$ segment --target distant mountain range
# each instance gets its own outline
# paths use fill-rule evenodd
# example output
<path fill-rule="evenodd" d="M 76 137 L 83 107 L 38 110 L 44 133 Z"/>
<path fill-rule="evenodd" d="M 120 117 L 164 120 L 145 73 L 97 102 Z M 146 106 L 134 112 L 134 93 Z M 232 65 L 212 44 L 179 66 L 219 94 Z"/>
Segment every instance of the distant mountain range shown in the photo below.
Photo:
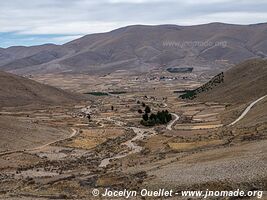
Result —
<path fill-rule="evenodd" d="M 105 33 L 93 34 L 87 35 L 81 38 L 62 45 L 47 44 L 38 46 L 26 47 L 20 46 L 5 48 L 0 48 L 0 70 L 3 70 L 19 74 L 35 74 L 58 73 L 76 73 L 103 74 L 113 72 L 117 70 L 128 70 L 140 72 L 144 71 L 148 71 L 153 68 L 166 67 L 194 67 L 194 70 L 215 70 L 219 71 L 230 65 L 252 58 L 267 58 L 267 23 L 251 25 L 235 25 L 219 23 L 212 23 L 203 25 L 189 26 L 167 25 L 150 26 L 140 25 L 129 26 Z"/>

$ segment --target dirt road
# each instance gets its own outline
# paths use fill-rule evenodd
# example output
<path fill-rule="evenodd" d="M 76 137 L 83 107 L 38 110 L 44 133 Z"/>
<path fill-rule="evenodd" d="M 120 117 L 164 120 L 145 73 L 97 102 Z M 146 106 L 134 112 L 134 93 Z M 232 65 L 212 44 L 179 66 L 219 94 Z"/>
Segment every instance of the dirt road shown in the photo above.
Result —
<path fill-rule="evenodd" d="M 229 126 L 231 126 L 235 124 L 239 121 L 244 117 L 245 117 L 245 116 L 250 110 L 254 105 L 266 97 L 267 95 L 264 96 L 259 98 L 251 103 L 243 112 L 235 121 L 228 125 Z"/>
<path fill-rule="evenodd" d="M 170 113 L 176 118 L 170 122 L 167 126 L 166 129 L 168 130 L 172 130 L 172 127 L 175 122 L 179 120 L 179 116 L 177 114 L 173 113 Z"/>
<path fill-rule="evenodd" d="M 44 145 L 29 149 L 20 150 L 10 151 L 5 152 L 1 153 L 0 152 L 0 156 L 8 155 L 10 154 L 23 152 L 27 152 L 32 151 L 39 150 L 48 146 L 54 144 L 58 142 L 65 141 L 63 140 L 69 139 L 75 136 L 78 132 L 78 130 L 77 130 L 73 128 L 72 127 L 72 131 L 71 135 L 65 138 L 56 140 L 49 143 L 45 144 Z"/>

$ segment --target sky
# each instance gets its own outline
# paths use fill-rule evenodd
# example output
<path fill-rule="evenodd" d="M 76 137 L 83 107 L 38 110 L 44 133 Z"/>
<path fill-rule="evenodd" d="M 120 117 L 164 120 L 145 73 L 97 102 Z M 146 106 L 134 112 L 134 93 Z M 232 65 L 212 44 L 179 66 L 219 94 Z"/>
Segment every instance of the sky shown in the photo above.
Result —
<path fill-rule="evenodd" d="M 137 24 L 155 25 L 162 24 L 193 25 L 215 22 L 219 22 L 237 24 L 250 24 L 267 22 L 267 0 L 166 0 L 0 0 L 0 47 L 18 46 L 19 45 L 28 46 L 49 43 L 62 44 L 80 37 L 87 34 L 111 31 L 120 27 Z"/>

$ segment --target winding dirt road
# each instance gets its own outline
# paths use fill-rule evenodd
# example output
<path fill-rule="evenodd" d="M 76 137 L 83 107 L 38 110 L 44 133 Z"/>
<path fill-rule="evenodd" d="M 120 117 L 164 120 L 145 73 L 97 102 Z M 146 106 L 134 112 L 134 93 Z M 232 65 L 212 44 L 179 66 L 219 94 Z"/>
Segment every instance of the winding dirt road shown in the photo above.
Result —
<path fill-rule="evenodd" d="M 71 135 L 65 138 L 56 140 L 56 141 L 51 142 L 41 146 L 34 148 L 26 150 L 24 151 L 30 151 L 39 150 L 44 148 L 48 146 L 56 143 L 59 142 L 69 139 L 75 136 L 76 134 L 77 136 L 78 130 L 73 128 L 72 128 L 71 127 L 72 131 Z"/>
<path fill-rule="evenodd" d="M 29 149 L 19 150 L 9 151 L 1 153 L 0 152 L 0 156 L 9 155 L 9 154 L 18 153 L 33 151 L 42 149 L 48 146 L 56 143 L 59 142 L 69 139 L 75 136 L 78 132 L 78 130 L 73 128 L 72 129 L 71 127 L 72 131 L 71 135 L 65 138 L 56 140 L 46 144 L 33 148 Z"/>
<path fill-rule="evenodd" d="M 254 105 L 266 97 L 267 95 L 263 96 L 252 102 L 243 112 L 236 120 L 228 125 L 226 126 L 231 126 L 235 124 L 243 118 L 245 117 L 245 116 L 250 110 Z"/>
<path fill-rule="evenodd" d="M 167 126 L 166 129 L 168 130 L 172 130 L 172 127 L 175 122 L 179 120 L 180 117 L 176 114 L 174 113 L 170 113 L 176 118 L 170 122 Z"/>

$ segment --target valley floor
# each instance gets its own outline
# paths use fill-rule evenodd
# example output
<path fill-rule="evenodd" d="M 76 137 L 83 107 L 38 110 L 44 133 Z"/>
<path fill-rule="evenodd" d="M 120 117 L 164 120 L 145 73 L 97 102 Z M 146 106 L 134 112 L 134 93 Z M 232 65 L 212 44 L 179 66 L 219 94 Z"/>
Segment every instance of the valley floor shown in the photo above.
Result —
<path fill-rule="evenodd" d="M 142 188 L 157 189 L 162 188 L 179 190 L 229 190 L 239 188 L 245 190 L 266 190 L 267 166 L 267 121 L 242 125 L 242 120 L 255 119 L 253 111 L 266 106 L 266 98 L 254 105 L 244 118 L 232 126 L 224 126 L 238 117 L 247 105 L 238 105 L 238 109 L 231 113 L 232 106 L 210 102 L 188 102 L 179 100 L 174 92 L 178 88 L 189 88 L 201 83 L 190 81 L 185 82 L 173 81 L 160 82 L 153 80 L 143 84 L 142 80 L 131 79 L 123 82 L 104 85 L 89 85 L 96 90 L 105 91 L 112 87 L 119 91 L 128 91 L 124 93 L 96 97 L 92 105 L 84 104 L 33 109 L 29 108 L 6 108 L 1 111 L 1 119 L 8 121 L 5 125 L 8 129 L 1 126 L 0 132 L 2 137 L 0 159 L 0 182 L 1 186 L 0 199 L 93 199 L 92 190 L 96 188 L 102 191 L 106 188 L 117 189 L 131 189 L 138 190 Z M 144 110 L 142 102 L 150 106 L 153 113 L 163 110 L 168 110 L 174 115 L 170 124 L 151 127 L 140 126 L 142 115 L 138 113 L 139 109 Z M 15 134 L 20 131 L 24 133 L 22 138 Z M 5 130 L 10 130 L 11 134 L 5 136 Z M 12 127 L 12 123 L 15 119 L 17 123 Z M 19 124 L 29 124 L 29 128 L 24 126 Z M 91 120 L 86 117 L 90 112 Z"/>

